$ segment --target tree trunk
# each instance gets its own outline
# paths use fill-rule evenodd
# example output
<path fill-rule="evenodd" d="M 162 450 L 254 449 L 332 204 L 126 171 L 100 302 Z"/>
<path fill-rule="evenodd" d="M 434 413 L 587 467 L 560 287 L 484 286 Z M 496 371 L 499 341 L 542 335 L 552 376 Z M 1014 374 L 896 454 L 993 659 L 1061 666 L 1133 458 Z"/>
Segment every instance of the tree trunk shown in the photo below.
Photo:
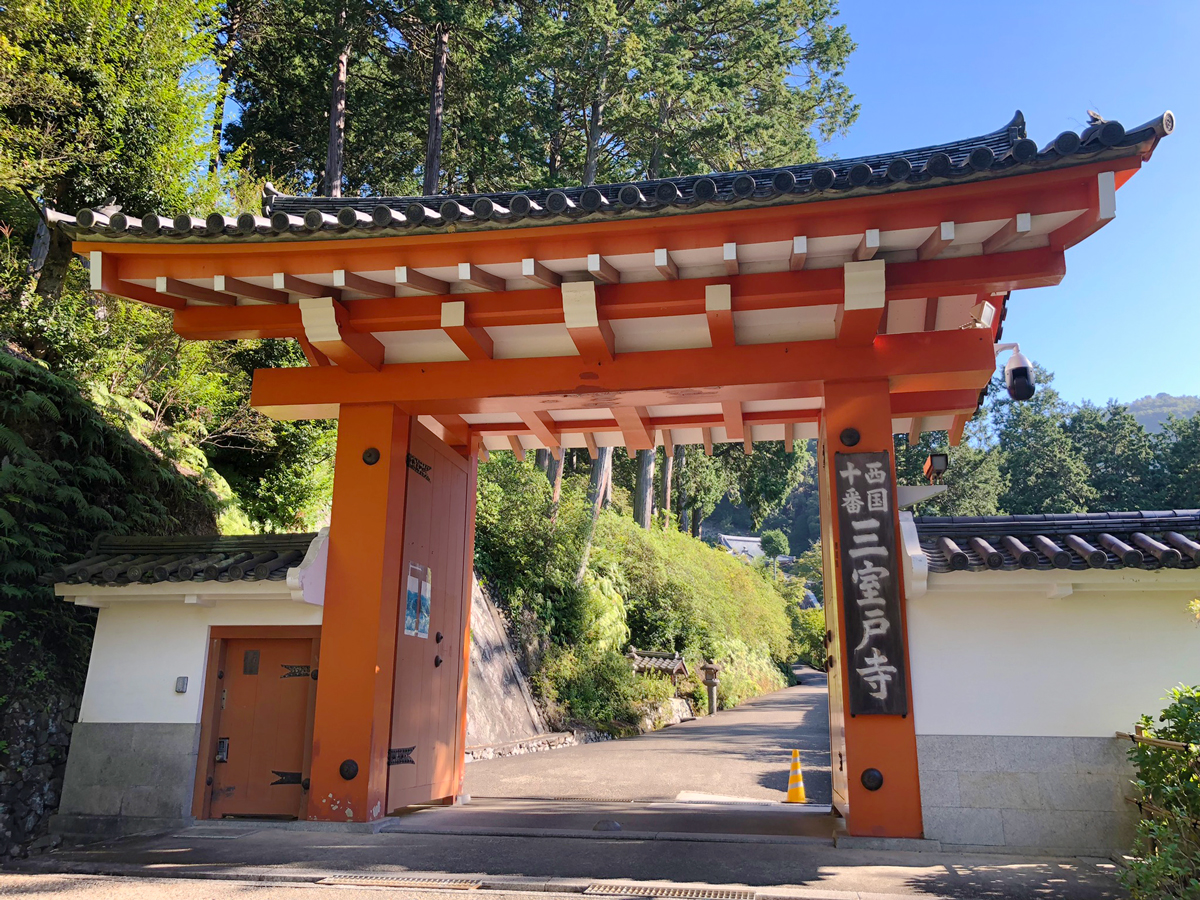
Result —
<path fill-rule="evenodd" d="M 535 465 L 549 476 L 549 472 L 548 463 L 551 457 L 549 451 L 545 449 L 539 449 L 535 451 Z"/>
<path fill-rule="evenodd" d="M 672 454 L 665 457 L 660 486 L 660 508 L 663 520 L 664 529 L 669 528 L 672 508 L 672 481 L 674 465 L 674 454 L 679 452 L 680 448 L 676 445 L 672 450 Z"/>
<path fill-rule="evenodd" d="M 598 94 L 593 100 L 587 130 L 587 142 L 583 181 L 584 186 L 594 184 L 597 176 L 599 160 L 599 144 L 604 112 L 604 99 Z"/>
<path fill-rule="evenodd" d="M 438 26 L 436 33 L 432 57 L 432 70 L 429 95 L 429 114 L 427 148 L 424 171 L 423 193 L 426 197 L 436 195 L 440 176 L 444 121 L 445 81 L 449 48 L 449 30 L 444 26 Z"/>
<path fill-rule="evenodd" d="M 552 487 L 552 503 L 556 511 L 561 498 L 561 492 L 564 464 L 565 460 L 562 458 L 556 459 L 550 454 L 547 464 L 546 473 Z"/>
<path fill-rule="evenodd" d="M 56 226 L 50 226 L 47 254 L 39 275 L 36 291 L 39 295 L 49 299 L 57 299 L 61 293 L 71 259 L 73 255 L 71 238 L 61 229 Z"/>
<path fill-rule="evenodd" d="M 598 517 L 600 509 L 604 501 L 608 479 L 607 474 L 611 471 L 612 457 L 612 447 L 598 447 L 597 457 L 593 462 L 588 491 L 588 502 L 592 509 L 592 518 L 594 522 Z"/>
<path fill-rule="evenodd" d="M 649 530 L 651 526 L 653 499 L 654 474 L 656 450 L 638 450 L 637 457 L 638 465 L 635 482 L 634 515 L 635 521 L 643 528 Z"/>
<path fill-rule="evenodd" d="M 332 82 L 329 119 L 329 135 L 325 176 L 325 194 L 329 197 L 340 197 L 343 172 L 346 107 L 346 89 L 351 43 L 347 37 L 336 62 Z M 343 9 L 339 19 L 341 26 L 345 26 L 345 13 Z"/>
<path fill-rule="evenodd" d="M 700 538 L 701 534 L 702 517 L 699 513 L 697 508 L 693 508 L 691 512 L 691 533 L 693 537 Z"/>

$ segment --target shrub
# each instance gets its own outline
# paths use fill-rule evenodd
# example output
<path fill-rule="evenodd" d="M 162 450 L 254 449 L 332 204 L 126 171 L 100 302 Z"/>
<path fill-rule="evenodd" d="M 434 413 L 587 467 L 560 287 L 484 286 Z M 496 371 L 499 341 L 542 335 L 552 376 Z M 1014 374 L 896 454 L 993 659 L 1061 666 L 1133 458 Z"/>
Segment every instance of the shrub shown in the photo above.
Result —
<path fill-rule="evenodd" d="M 1142 799 L 1142 813 L 1133 850 L 1134 860 L 1121 875 L 1134 900 L 1168 898 L 1200 899 L 1200 774 L 1197 770 L 1197 755 L 1200 751 L 1200 687 L 1180 686 L 1170 691 L 1170 704 L 1161 712 L 1157 727 L 1151 717 L 1144 715 L 1139 723 L 1146 736 L 1188 744 L 1187 751 L 1137 743 L 1128 753 L 1138 773 L 1135 783 Z"/>
<path fill-rule="evenodd" d="M 627 658 L 615 651 L 584 647 L 553 646 L 548 653 L 541 670 L 534 679 L 535 689 L 543 702 L 552 726 L 590 725 L 617 735 L 634 733 L 641 718 L 653 705 L 673 696 L 675 690 L 668 679 L 634 674 Z"/>

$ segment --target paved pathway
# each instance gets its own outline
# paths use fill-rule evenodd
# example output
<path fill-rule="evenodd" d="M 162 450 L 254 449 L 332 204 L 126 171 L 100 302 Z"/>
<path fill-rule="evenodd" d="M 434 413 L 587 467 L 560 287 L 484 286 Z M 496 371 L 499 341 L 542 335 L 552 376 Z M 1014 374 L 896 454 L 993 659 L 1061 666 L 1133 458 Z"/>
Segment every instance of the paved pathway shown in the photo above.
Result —
<path fill-rule="evenodd" d="M 802 684 L 751 700 L 741 706 L 634 738 L 578 746 L 554 751 L 473 762 L 466 769 L 465 791 L 474 798 L 516 798 L 594 800 L 660 800 L 695 799 L 696 794 L 779 802 L 785 797 L 792 749 L 800 749 L 809 803 L 828 805 L 831 801 L 827 691 L 824 673 L 801 668 Z"/>

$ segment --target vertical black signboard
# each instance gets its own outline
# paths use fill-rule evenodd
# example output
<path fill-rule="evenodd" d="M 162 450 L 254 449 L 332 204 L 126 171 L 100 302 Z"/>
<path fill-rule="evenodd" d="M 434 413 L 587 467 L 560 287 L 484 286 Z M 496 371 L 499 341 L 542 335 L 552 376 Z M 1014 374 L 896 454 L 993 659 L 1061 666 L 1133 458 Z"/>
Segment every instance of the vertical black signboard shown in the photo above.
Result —
<path fill-rule="evenodd" d="M 908 710 L 902 626 L 899 598 L 900 566 L 896 546 L 894 499 L 890 458 L 886 452 L 836 453 L 835 486 L 838 512 L 845 633 L 849 655 L 847 671 L 851 715 L 906 715 Z"/>

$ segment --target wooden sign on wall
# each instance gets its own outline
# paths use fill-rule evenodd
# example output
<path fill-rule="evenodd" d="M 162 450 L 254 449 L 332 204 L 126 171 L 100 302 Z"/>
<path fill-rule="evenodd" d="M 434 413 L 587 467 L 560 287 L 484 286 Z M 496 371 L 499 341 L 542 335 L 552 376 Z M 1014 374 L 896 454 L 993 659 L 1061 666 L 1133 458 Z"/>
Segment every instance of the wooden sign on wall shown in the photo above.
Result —
<path fill-rule="evenodd" d="M 906 715 L 908 711 L 903 635 L 899 596 L 900 566 L 897 551 L 891 462 L 887 452 L 836 453 L 835 486 L 838 511 L 844 623 L 849 656 L 847 670 L 851 715 Z"/>

